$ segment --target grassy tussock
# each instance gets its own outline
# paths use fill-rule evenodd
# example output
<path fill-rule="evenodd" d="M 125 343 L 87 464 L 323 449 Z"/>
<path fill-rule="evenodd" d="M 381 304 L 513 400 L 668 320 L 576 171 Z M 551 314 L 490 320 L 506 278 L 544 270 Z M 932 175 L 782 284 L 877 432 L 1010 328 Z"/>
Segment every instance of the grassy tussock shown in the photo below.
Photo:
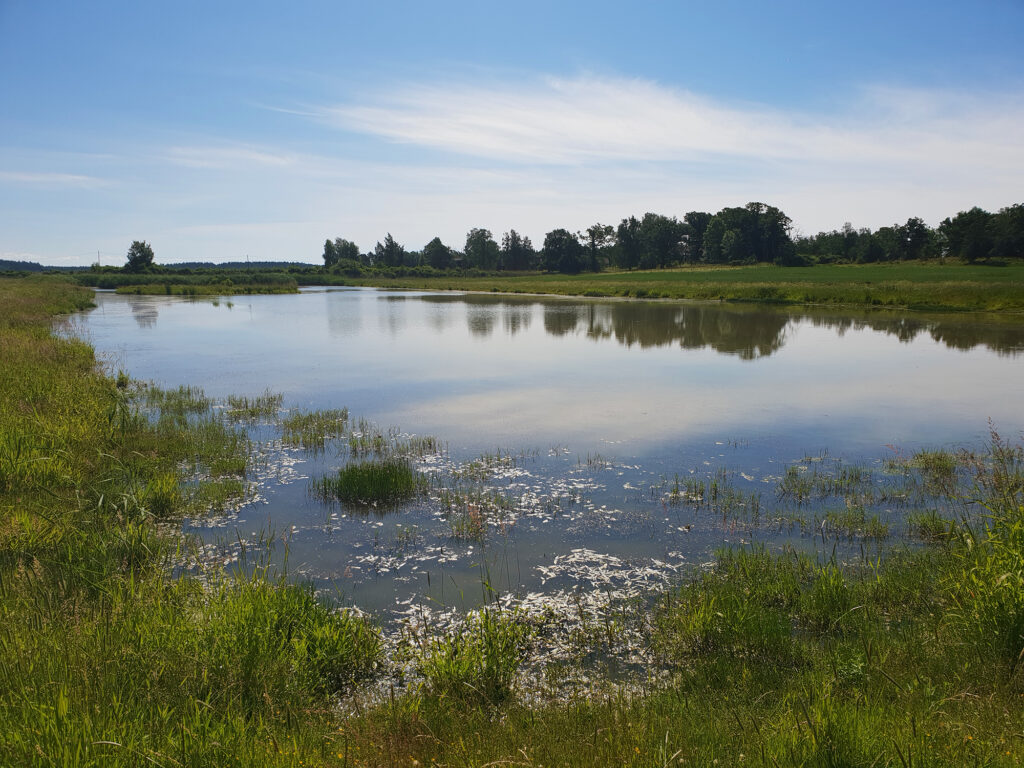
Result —
<path fill-rule="evenodd" d="M 326 500 L 337 500 L 345 503 L 366 506 L 390 506 L 399 504 L 425 492 L 429 485 L 426 477 L 417 472 L 406 458 L 387 457 L 350 463 L 340 468 L 336 474 L 321 478 L 313 484 L 313 492 Z"/>
<path fill-rule="evenodd" d="M 530 635 L 530 629 L 524 618 L 515 612 L 489 607 L 470 615 L 465 626 L 450 635 L 431 638 L 426 644 L 418 661 L 418 670 L 424 679 L 431 698 L 450 699 L 472 705 L 498 705 L 510 698 L 517 670 L 523 658 Z"/>

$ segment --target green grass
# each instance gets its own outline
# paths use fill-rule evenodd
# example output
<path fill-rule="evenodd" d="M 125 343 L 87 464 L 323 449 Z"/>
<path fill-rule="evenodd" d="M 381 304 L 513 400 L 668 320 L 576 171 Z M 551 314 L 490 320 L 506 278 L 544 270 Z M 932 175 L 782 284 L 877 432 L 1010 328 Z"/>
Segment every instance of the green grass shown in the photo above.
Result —
<path fill-rule="evenodd" d="M 947 263 L 894 263 L 867 265 L 824 265 L 789 268 L 764 265 L 737 267 L 697 267 L 575 275 L 541 274 L 478 277 L 386 278 L 351 278 L 349 284 L 432 290 L 452 289 L 476 291 L 570 295 L 575 296 L 718 300 L 782 304 L 848 305 L 938 311 L 974 311 L 1019 313 L 1024 311 L 1024 265 L 993 267 Z"/>
<path fill-rule="evenodd" d="M 427 478 L 416 471 L 405 458 L 387 457 L 350 463 L 339 469 L 337 473 L 321 478 L 313 484 L 313 492 L 325 499 L 333 499 L 349 504 L 364 506 L 393 506 L 409 500 L 426 491 L 428 486 Z"/>
<path fill-rule="evenodd" d="M 282 439 L 285 444 L 292 445 L 311 451 L 323 451 L 328 440 L 340 438 L 345 435 L 349 416 L 348 409 L 331 409 L 308 412 L 299 410 L 288 413 L 282 420 L 281 425 Z"/>
<path fill-rule="evenodd" d="M 531 631 L 524 618 L 516 613 L 490 606 L 470 615 L 465 625 L 447 635 L 433 637 L 428 641 L 417 662 L 417 670 L 423 676 L 429 696 L 433 699 L 451 699 L 471 705 L 498 705 L 512 696 L 516 672 L 522 660 Z"/>
<path fill-rule="evenodd" d="M 212 413 L 210 401 L 196 389 L 162 390 L 102 374 L 87 344 L 51 334 L 52 315 L 90 306 L 91 293 L 59 280 L 0 279 L 0 401 L 0 648 L 0 764 L 24 766 L 83 765 L 295 765 L 299 754 L 324 758 L 338 733 L 333 698 L 374 673 L 382 655 L 378 632 L 363 619 L 320 602 L 308 588 L 284 583 L 260 570 L 245 578 L 212 569 L 201 579 L 169 576 L 183 542 L 160 523 L 216 501 L 222 503 L 243 488 L 249 449 L 244 434 Z"/>

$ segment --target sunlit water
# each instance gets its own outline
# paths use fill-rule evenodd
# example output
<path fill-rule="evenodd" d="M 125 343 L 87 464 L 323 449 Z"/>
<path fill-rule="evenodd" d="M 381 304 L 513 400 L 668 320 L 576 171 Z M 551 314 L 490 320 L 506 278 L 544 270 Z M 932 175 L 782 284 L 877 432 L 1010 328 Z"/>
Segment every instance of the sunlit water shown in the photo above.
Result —
<path fill-rule="evenodd" d="M 212 397 L 281 392 L 285 408 L 341 408 L 410 435 L 434 435 L 448 446 L 445 455 L 429 459 L 419 468 L 442 475 L 484 453 L 504 456 L 482 487 L 505 498 L 509 508 L 488 518 L 485 537 L 461 537 L 434 497 L 381 515 L 324 504 L 308 495 L 309 479 L 338 468 L 348 457 L 339 445 L 318 458 L 268 441 L 254 475 L 258 496 L 235 513 L 190 521 L 185 528 L 208 544 L 211 557 L 237 558 L 239 541 L 252 542 L 271 532 L 287 540 L 287 568 L 386 620 L 423 605 L 467 608 L 496 591 L 538 606 L 628 595 L 667 583 L 707 561 L 719 545 L 751 542 L 810 544 L 816 533 L 791 521 L 800 506 L 778 496 L 779 481 L 789 466 L 862 466 L 884 486 L 886 461 L 926 448 L 983 447 L 990 423 L 1011 438 L 1024 430 L 1024 326 L 959 317 L 752 309 L 728 305 L 565 300 L 347 289 L 313 290 L 291 295 L 192 300 L 99 293 L 98 307 L 82 317 L 81 330 L 111 367 L 164 386 L 199 385 Z M 715 479 L 731 494 L 732 507 L 689 504 L 672 492 L 678 482 Z M 870 512 L 895 528 L 908 511 L 883 496 Z M 846 549 L 865 546 L 852 538 L 839 543 Z M 273 431 L 262 427 L 253 434 L 269 441 Z"/>

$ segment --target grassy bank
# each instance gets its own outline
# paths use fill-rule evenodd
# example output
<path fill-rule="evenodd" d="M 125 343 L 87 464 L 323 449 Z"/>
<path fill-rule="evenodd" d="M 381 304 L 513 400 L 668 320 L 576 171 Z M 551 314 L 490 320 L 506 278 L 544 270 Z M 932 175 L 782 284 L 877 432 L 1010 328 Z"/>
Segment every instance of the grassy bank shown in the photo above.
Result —
<path fill-rule="evenodd" d="M 763 265 L 740 267 L 700 267 L 645 271 L 590 273 L 577 275 L 545 274 L 476 277 L 384 278 L 376 277 L 344 278 L 344 284 L 432 290 L 447 289 L 584 296 L 716 300 L 788 304 L 823 304 L 948 311 L 1024 312 L 1024 265 L 1016 264 L 1003 267 L 926 263 L 896 263 L 867 265 L 827 265 L 788 268 Z"/>
<path fill-rule="evenodd" d="M 229 295 L 295 293 L 299 289 L 295 276 L 283 271 L 267 271 L 207 268 L 195 270 L 179 270 L 162 268 L 154 272 L 133 273 L 115 269 L 99 271 L 76 272 L 72 277 L 79 285 L 105 289 L 115 289 L 120 293 L 151 295 Z"/>
<path fill-rule="evenodd" d="M 0 690 L 0 765 L 571 766 L 629 765 L 900 766 L 1020 765 L 1024 756 L 1024 451 L 995 435 L 984 454 L 921 453 L 892 468 L 934 488 L 943 503 L 908 515 L 910 532 L 882 532 L 837 511 L 826 522 L 865 542 L 859 557 L 840 559 L 824 535 L 819 553 L 736 547 L 675 588 L 620 607 L 599 630 L 576 641 L 592 675 L 586 687 L 563 685 L 558 664 L 545 670 L 544 693 L 525 698 L 515 673 L 547 628 L 512 610 L 492 605 L 450 632 L 428 628 L 404 641 L 411 677 L 389 684 L 382 674 L 393 662 L 386 639 L 369 624 L 255 568 L 242 577 L 208 565 L 192 575 L 172 576 L 170 565 L 189 558 L 175 521 L 245 493 L 250 459 L 244 424 L 275 413 L 279 397 L 232 398 L 219 409 L 195 388 L 164 391 L 100 373 L 88 345 L 51 333 L 51 317 L 89 305 L 89 294 L 64 282 L 0 279 Z M 341 411 L 290 414 L 280 425 L 285 443 L 322 451 L 328 438 L 347 442 L 349 455 L 373 481 L 338 476 L 358 501 L 377 497 L 380 459 L 435 448 L 378 431 Z M 600 661 L 634 627 L 651 658 L 650 675 L 618 686 Z M 833 477 L 810 471 L 783 476 L 779 487 L 794 498 L 831 492 Z M 465 495 L 449 503 L 481 518 L 488 509 L 466 480 Z M 868 541 L 891 536 L 890 554 L 879 561 Z M 698 489 L 677 483 L 667 497 L 697 497 Z M 840 478 L 851 487 L 867 481 L 848 471 Z M 714 499 L 717 485 L 699 493 Z"/>
<path fill-rule="evenodd" d="M 331 712 L 332 697 L 372 672 L 381 651 L 377 634 L 364 620 L 321 604 L 303 587 L 286 585 L 257 569 L 252 576 L 233 576 L 215 569 L 193 577 L 169 578 L 170 565 L 186 555 L 172 524 L 176 516 L 220 504 L 245 491 L 248 452 L 245 434 L 215 412 L 201 392 L 191 389 L 164 392 L 100 373 L 88 344 L 51 334 L 52 315 L 89 306 L 92 293 L 57 280 L 0 280 L 0 402 L 0 626 L 0 765 L 295 765 L 285 751 L 324 755 L 337 724 Z"/>

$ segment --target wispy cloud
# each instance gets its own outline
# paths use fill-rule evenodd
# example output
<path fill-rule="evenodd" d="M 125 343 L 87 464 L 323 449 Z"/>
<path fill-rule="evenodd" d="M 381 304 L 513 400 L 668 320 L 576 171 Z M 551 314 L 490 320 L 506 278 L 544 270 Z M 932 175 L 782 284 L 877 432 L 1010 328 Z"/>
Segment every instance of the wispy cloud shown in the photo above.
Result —
<path fill-rule="evenodd" d="M 1024 123 L 1024 100 L 1016 96 L 991 97 L 896 88 L 873 88 L 851 95 L 841 113 L 829 115 L 787 111 L 758 105 L 730 105 L 690 92 L 644 80 L 586 76 L 574 78 L 541 78 L 528 83 L 442 84 L 403 87 L 370 97 L 366 102 L 326 107 L 321 114 L 338 127 L 383 137 L 388 140 L 499 161 L 544 164 L 653 161 L 684 162 L 724 158 L 835 164 L 894 163 L 903 167 L 928 165 L 1013 168 L 1024 167 L 1024 144 L 1018 140 L 1019 126 Z"/>
<path fill-rule="evenodd" d="M 51 188 L 91 188 L 103 186 L 109 183 L 107 180 L 89 175 L 53 172 L 0 171 L 0 181 L 16 185 Z"/>

